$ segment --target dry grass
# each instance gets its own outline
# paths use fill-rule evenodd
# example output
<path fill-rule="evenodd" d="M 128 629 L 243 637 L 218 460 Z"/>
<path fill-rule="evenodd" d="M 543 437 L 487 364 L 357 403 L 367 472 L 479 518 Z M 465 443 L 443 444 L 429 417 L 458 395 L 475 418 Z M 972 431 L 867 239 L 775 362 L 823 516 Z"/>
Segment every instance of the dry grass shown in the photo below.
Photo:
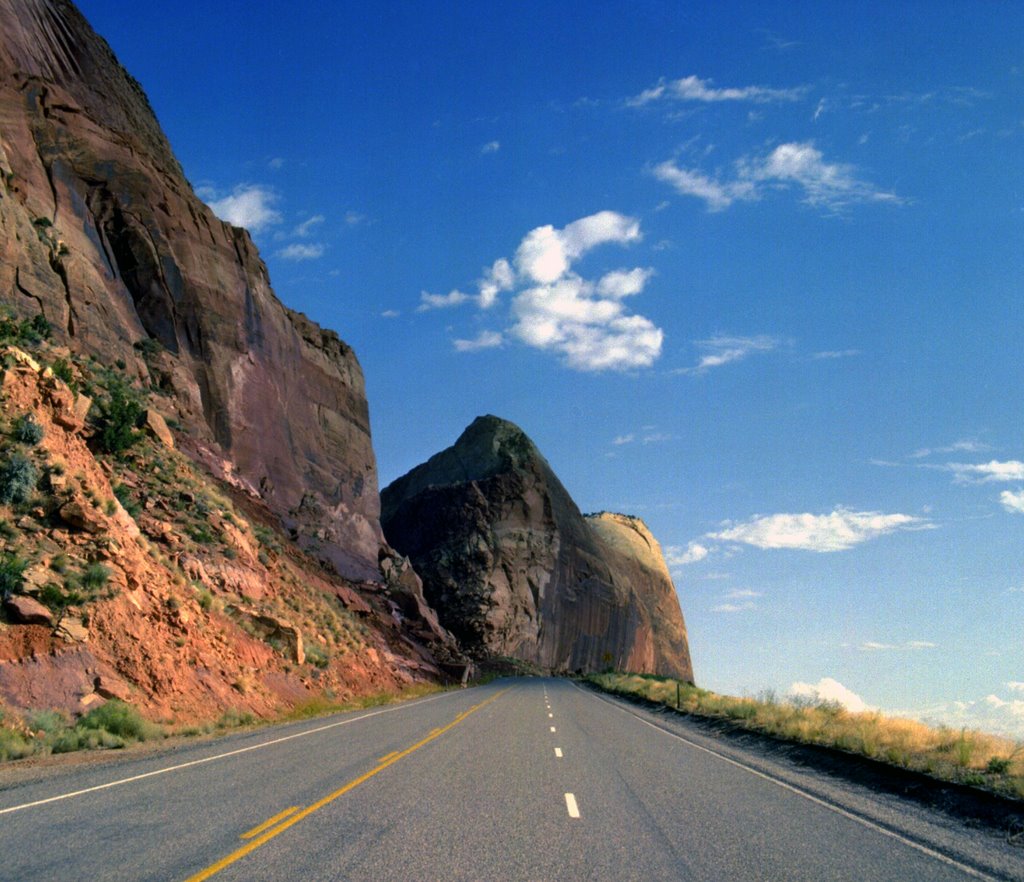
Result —
<path fill-rule="evenodd" d="M 680 711 L 704 717 L 729 720 L 747 729 L 798 742 L 833 747 L 947 780 L 986 788 L 1019 799 L 1024 797 L 1024 744 L 975 730 L 933 727 L 917 721 L 885 716 L 876 712 L 851 713 L 835 702 L 818 703 L 796 699 L 781 700 L 769 692 L 756 698 L 724 696 L 667 678 L 626 674 L 594 674 L 587 680 L 611 693 L 640 696 L 675 708 L 678 697 Z"/>

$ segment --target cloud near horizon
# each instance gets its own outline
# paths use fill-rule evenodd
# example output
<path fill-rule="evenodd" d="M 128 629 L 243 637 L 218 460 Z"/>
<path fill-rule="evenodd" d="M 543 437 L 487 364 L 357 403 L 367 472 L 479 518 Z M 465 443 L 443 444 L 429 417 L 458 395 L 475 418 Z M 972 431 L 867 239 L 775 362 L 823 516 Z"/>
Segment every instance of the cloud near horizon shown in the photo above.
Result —
<path fill-rule="evenodd" d="M 648 367 L 660 356 L 664 333 L 646 317 L 628 312 L 623 301 L 641 293 L 654 272 L 649 268 L 615 269 L 594 280 L 583 277 L 574 270 L 575 264 L 592 250 L 607 244 L 626 246 L 642 239 L 638 220 L 612 211 L 602 211 L 571 222 L 560 230 L 549 224 L 534 228 L 523 237 L 512 259 L 497 259 L 477 282 L 478 294 L 476 298 L 455 289 L 446 296 L 422 292 L 418 311 L 455 306 L 474 300 L 481 309 L 490 309 L 498 305 L 501 293 L 512 292 L 509 335 L 533 348 L 557 353 L 565 365 L 579 371 L 628 370 Z M 463 346 L 460 351 L 482 348 Z"/>
<path fill-rule="evenodd" d="M 742 158 L 736 162 L 736 176 L 725 180 L 709 177 L 700 170 L 680 168 L 673 160 L 667 160 L 654 167 L 652 172 L 657 179 L 671 186 L 677 193 L 703 199 L 710 212 L 722 211 L 738 201 L 753 201 L 759 199 L 768 191 L 799 188 L 804 204 L 836 211 L 854 203 L 879 202 L 902 204 L 904 200 L 857 177 L 855 167 L 844 163 L 828 162 L 811 141 L 783 143 L 766 156 Z"/>
<path fill-rule="evenodd" d="M 855 713 L 873 710 L 861 697 L 833 678 L 824 677 L 815 684 L 801 682 L 794 682 L 788 691 L 789 696 L 818 703 L 830 702 L 839 704 L 847 710 Z"/>
<path fill-rule="evenodd" d="M 757 517 L 745 522 L 726 524 L 726 529 L 707 534 L 708 538 L 749 545 L 762 549 L 792 549 L 826 553 L 847 550 L 865 542 L 896 531 L 931 529 L 935 525 L 926 519 L 904 514 L 885 514 L 878 512 L 858 512 L 839 507 L 829 514 L 779 514 Z"/>

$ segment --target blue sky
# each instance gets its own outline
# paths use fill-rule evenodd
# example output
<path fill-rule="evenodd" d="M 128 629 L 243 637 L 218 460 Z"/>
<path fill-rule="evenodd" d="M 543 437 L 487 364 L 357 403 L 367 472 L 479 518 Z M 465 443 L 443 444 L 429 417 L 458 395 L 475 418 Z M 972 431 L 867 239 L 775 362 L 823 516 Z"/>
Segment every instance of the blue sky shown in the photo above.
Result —
<path fill-rule="evenodd" d="M 450 443 L 477 414 L 493 413 L 517 422 L 536 441 L 583 510 L 618 510 L 643 516 L 666 550 L 688 622 L 697 681 L 720 692 L 815 691 L 884 709 L 1024 735 L 1024 445 L 1020 418 L 1024 192 L 1024 6 L 1008 3 L 723 3 L 695 9 L 681 3 L 222 3 L 136 4 L 83 0 L 82 10 L 145 89 L 193 186 L 221 216 L 251 229 L 281 300 L 337 331 L 356 349 L 365 371 L 382 486 Z"/>

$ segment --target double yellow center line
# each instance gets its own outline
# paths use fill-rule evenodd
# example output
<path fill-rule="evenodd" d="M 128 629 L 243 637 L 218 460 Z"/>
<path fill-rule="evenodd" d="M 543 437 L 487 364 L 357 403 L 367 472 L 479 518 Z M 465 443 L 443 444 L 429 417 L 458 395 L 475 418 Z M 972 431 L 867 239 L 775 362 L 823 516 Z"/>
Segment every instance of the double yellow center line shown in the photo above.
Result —
<path fill-rule="evenodd" d="M 473 713 L 494 701 L 509 689 L 503 689 L 487 699 L 460 713 L 448 725 L 433 730 L 424 738 L 401 751 L 392 753 L 380 759 L 377 766 L 304 809 L 290 808 L 269 819 L 241 836 L 249 840 L 245 845 L 196 874 L 188 878 L 185 882 L 203 882 L 250 853 L 310 815 L 357 787 L 388 767 L 398 762 L 446 733 Z"/>

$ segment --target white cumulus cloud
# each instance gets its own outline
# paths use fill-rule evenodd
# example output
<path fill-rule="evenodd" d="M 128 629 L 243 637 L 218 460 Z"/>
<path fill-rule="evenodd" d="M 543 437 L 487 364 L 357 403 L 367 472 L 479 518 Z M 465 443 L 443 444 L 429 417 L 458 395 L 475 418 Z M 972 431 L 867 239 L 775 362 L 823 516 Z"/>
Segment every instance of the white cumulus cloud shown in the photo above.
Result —
<path fill-rule="evenodd" d="M 276 194 L 268 188 L 258 185 L 238 185 L 229 196 L 209 201 L 209 206 L 220 219 L 237 227 L 244 227 L 252 232 L 256 232 L 280 221 L 282 216 L 272 207 L 277 200 Z"/>
<path fill-rule="evenodd" d="M 815 684 L 801 682 L 794 682 L 788 691 L 789 696 L 814 702 L 836 702 L 849 711 L 855 713 L 868 711 L 873 709 L 857 694 L 833 678 L 824 677 Z"/>
<path fill-rule="evenodd" d="M 485 155 L 498 152 L 501 146 L 499 141 L 494 140 L 485 144 L 481 149 L 481 153 Z"/>
<path fill-rule="evenodd" d="M 850 549 L 859 544 L 895 531 L 925 529 L 935 526 L 925 519 L 903 514 L 885 514 L 878 512 L 859 512 L 838 508 L 829 514 L 776 514 L 754 518 L 746 522 L 727 525 L 726 529 L 707 535 L 716 540 L 747 544 L 762 549 L 795 549 L 819 552 L 832 552 Z"/>
<path fill-rule="evenodd" d="M 1006 490 L 1000 493 L 1000 501 L 1006 510 L 1015 513 L 1024 513 L 1024 490 L 1016 492 Z"/>
<path fill-rule="evenodd" d="M 654 86 L 627 101 L 628 106 L 642 106 L 661 99 L 704 102 L 741 101 L 764 103 L 799 100 L 806 92 L 806 88 L 781 89 L 756 86 L 717 88 L 712 85 L 712 80 L 691 75 L 677 80 L 667 81 L 663 78 Z"/>
<path fill-rule="evenodd" d="M 666 563 L 670 567 L 692 564 L 701 561 L 708 556 L 710 549 L 704 545 L 694 541 L 689 543 L 685 548 L 680 546 L 669 546 L 664 549 Z"/>
<path fill-rule="evenodd" d="M 479 294 L 478 301 L 481 308 L 488 309 L 497 302 L 498 296 L 501 292 L 513 290 L 515 283 L 515 274 L 508 260 L 502 257 L 493 263 L 479 283 Z"/>
<path fill-rule="evenodd" d="M 583 371 L 624 370 L 649 367 L 661 352 L 664 332 L 645 317 L 628 312 L 622 301 L 641 293 L 654 271 L 648 268 L 621 269 L 606 273 L 596 281 L 586 279 L 573 269 L 575 263 L 595 248 L 608 244 L 627 245 L 642 239 L 638 220 L 612 211 L 602 211 L 571 222 L 560 230 L 549 224 L 534 228 L 523 237 L 512 259 L 500 258 L 494 262 L 477 282 L 478 294 L 475 298 L 455 289 L 446 296 L 422 292 L 418 311 L 457 306 L 473 299 L 481 310 L 494 307 L 503 291 L 513 292 L 510 310 L 511 325 L 502 339 L 512 337 L 529 346 L 558 353 L 568 367 Z"/>

